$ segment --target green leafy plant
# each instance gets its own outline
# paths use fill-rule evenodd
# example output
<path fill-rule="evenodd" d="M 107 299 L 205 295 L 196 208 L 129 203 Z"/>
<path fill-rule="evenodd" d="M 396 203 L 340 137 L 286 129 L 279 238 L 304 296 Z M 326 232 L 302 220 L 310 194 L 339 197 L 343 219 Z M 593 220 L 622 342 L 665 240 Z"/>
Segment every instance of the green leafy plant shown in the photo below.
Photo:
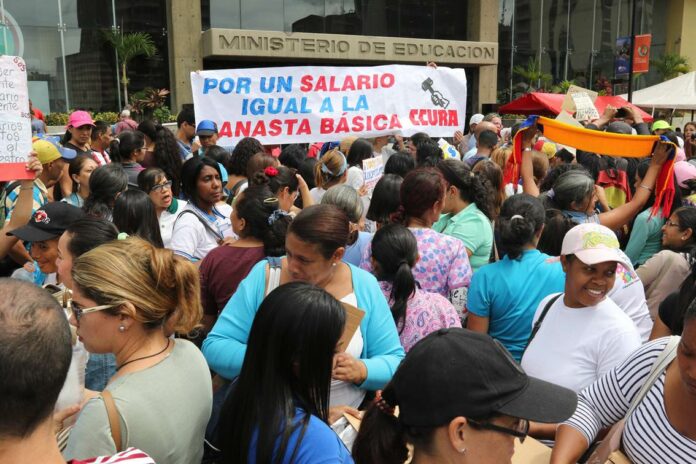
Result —
<path fill-rule="evenodd" d="M 129 81 L 127 75 L 127 68 L 129 64 L 135 57 L 140 56 L 150 57 L 157 54 L 157 50 L 151 37 L 148 33 L 140 32 L 127 33 L 125 34 L 120 30 L 110 30 L 103 33 L 105 41 L 113 47 L 117 53 L 119 65 L 121 69 L 121 81 L 123 88 L 124 101 L 129 101 L 128 94 L 128 87 Z"/>
<path fill-rule="evenodd" d="M 162 108 L 166 108 L 167 99 L 170 93 L 169 89 L 163 89 L 147 88 L 132 95 L 130 102 L 131 111 L 145 118 L 154 117 L 155 111 L 160 110 L 159 114 L 165 116 L 167 115 L 162 113 Z M 164 123 L 168 121 L 160 121 Z M 166 112 L 169 112 L 168 107 Z"/>
<path fill-rule="evenodd" d="M 677 53 L 665 53 L 657 59 L 649 61 L 651 64 L 664 80 L 668 80 L 677 77 L 682 74 L 690 72 L 690 66 L 687 57 L 682 56 Z"/>
<path fill-rule="evenodd" d="M 574 80 L 564 80 L 559 83 L 551 87 L 551 92 L 554 93 L 563 94 L 567 93 L 569 89 L 572 85 L 576 85 L 576 84 Z"/>
<path fill-rule="evenodd" d="M 541 69 L 540 61 L 535 57 L 529 59 L 526 66 L 518 65 L 513 67 L 513 73 L 524 79 L 528 85 L 529 91 L 542 90 L 547 89 L 553 80 L 553 76 L 548 73 L 544 73 Z"/>
<path fill-rule="evenodd" d="M 155 109 L 152 113 L 153 118 L 163 124 L 169 122 L 176 121 L 176 118 L 172 115 L 170 110 L 168 106 L 162 106 L 162 107 Z"/>
<path fill-rule="evenodd" d="M 93 119 L 96 121 L 102 121 L 109 124 L 113 124 L 119 121 L 119 114 L 115 112 L 101 112 L 94 114 Z"/>
<path fill-rule="evenodd" d="M 69 113 L 59 112 L 52 112 L 45 115 L 45 121 L 47 126 L 66 126 L 68 122 L 69 117 Z"/>

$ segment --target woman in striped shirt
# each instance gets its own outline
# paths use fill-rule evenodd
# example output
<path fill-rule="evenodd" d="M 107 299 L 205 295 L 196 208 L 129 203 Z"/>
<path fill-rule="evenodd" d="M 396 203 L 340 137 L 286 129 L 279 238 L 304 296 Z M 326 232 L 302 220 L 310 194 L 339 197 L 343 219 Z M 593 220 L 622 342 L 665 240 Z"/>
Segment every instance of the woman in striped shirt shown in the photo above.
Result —
<path fill-rule="evenodd" d="M 684 329 L 675 359 L 657 380 L 627 419 L 622 438 L 622 448 L 634 464 L 668 463 L 683 464 L 696 462 L 696 367 L 696 303 L 691 303 L 685 315 Z M 551 464 L 575 463 L 602 429 L 618 422 L 624 417 L 649 374 L 654 363 L 666 346 L 668 338 L 661 338 L 644 345 L 623 362 L 584 390 L 579 396 L 576 412 L 570 419 L 558 428 Z"/>

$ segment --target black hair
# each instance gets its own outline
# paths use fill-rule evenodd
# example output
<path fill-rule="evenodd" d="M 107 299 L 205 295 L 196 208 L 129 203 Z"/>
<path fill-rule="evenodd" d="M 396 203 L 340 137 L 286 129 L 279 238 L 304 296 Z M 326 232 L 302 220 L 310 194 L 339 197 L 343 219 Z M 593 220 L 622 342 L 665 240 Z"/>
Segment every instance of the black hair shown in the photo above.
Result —
<path fill-rule="evenodd" d="M 561 210 L 555 209 L 547 209 L 545 212 L 545 226 L 538 243 L 537 248 L 540 251 L 551 256 L 561 256 L 562 243 L 565 236 L 568 231 L 577 225 L 573 220 L 565 215 Z"/>
<path fill-rule="evenodd" d="M 606 169 L 606 164 L 603 158 L 599 155 L 595 153 L 578 150 L 576 154 L 576 160 L 578 164 L 584 167 L 591 176 L 595 183 L 598 181 L 599 174 L 602 170 Z"/>
<path fill-rule="evenodd" d="M 177 140 L 173 133 L 162 125 L 151 120 L 145 120 L 138 125 L 138 130 L 142 132 L 146 135 L 154 142 L 155 146 L 153 154 L 153 160 L 155 165 L 164 171 L 168 179 L 172 181 L 172 191 L 175 197 L 179 197 L 181 190 L 181 177 L 182 161 Z"/>
<path fill-rule="evenodd" d="M 137 236 L 147 241 L 157 248 L 164 248 L 158 219 L 154 204 L 147 193 L 138 189 L 132 189 L 124 192 L 116 199 L 113 211 L 113 222 L 120 232 L 124 232 L 128 234 Z"/>
<path fill-rule="evenodd" d="M 113 162 L 120 163 L 128 162 L 132 160 L 134 156 L 133 153 L 138 150 L 142 149 L 145 141 L 143 132 L 138 131 L 123 131 L 112 141 L 109 147 L 109 155 Z"/>
<path fill-rule="evenodd" d="M 430 136 L 426 133 L 422 132 L 418 132 L 410 136 L 410 140 L 416 149 L 422 144 L 432 140 Z"/>
<path fill-rule="evenodd" d="M 537 198 L 528 194 L 522 193 L 509 197 L 502 205 L 501 210 L 495 224 L 496 234 L 500 240 L 501 252 L 505 254 L 511 259 L 516 259 L 520 258 L 525 247 L 532 244 L 536 233 L 544 226 L 545 218 L 545 210 L 542 202 Z"/>
<path fill-rule="evenodd" d="M 119 163 L 111 163 L 97 168 L 92 173 L 89 181 L 90 193 L 83 206 L 83 209 L 88 216 L 106 219 L 110 219 L 112 214 L 112 210 L 116 197 L 127 189 L 128 185 L 128 179 L 127 175 Z"/>
<path fill-rule="evenodd" d="M 111 125 L 103 121 L 98 120 L 94 122 L 94 127 L 91 134 L 91 140 L 93 141 L 107 132 L 107 131 L 110 126 Z"/>
<path fill-rule="evenodd" d="M 112 223 L 103 219 L 89 218 L 85 218 L 75 221 L 66 228 L 66 232 L 70 234 L 70 240 L 67 246 L 68 250 L 74 259 L 104 243 L 117 239 L 118 235 L 118 228 Z"/>
<path fill-rule="evenodd" d="M 87 161 L 94 161 L 90 156 L 86 155 L 77 155 L 74 159 L 70 161 L 68 170 L 69 176 L 71 180 L 72 186 L 72 191 L 77 194 L 79 186 L 77 182 L 73 179 L 73 175 L 79 176 L 79 175 Z"/>
<path fill-rule="evenodd" d="M 400 195 L 400 191 L 403 178 L 395 174 L 385 174 L 377 183 L 373 191 L 372 198 L 366 216 L 367 219 L 375 222 L 380 225 L 388 224 L 391 220 L 392 216 L 398 211 L 401 204 Z"/>
<path fill-rule="evenodd" d="M 306 158 L 300 165 L 298 171 L 307 185 L 310 190 L 316 186 L 315 181 L 315 167 L 317 163 L 317 158 Z"/>
<path fill-rule="evenodd" d="M 366 159 L 372 158 L 373 154 L 373 145 L 367 140 L 363 138 L 359 138 L 354 140 L 349 149 L 347 156 L 348 167 L 356 166 L 362 169 L 362 162 Z"/>
<path fill-rule="evenodd" d="M 271 292 L 262 302 L 251 326 L 244 361 L 235 389 L 222 408 L 220 422 L 220 436 L 225 438 L 222 442 L 222 463 L 248 463 L 252 437 L 256 437 L 256 463 L 293 462 L 312 416 L 327 423 L 328 419 L 330 381 L 334 354 L 345 324 L 345 310 L 335 298 L 322 289 L 306 283 L 292 282 L 281 286 Z M 303 420 L 296 420 L 296 410 L 299 406 L 304 412 Z M 289 442 L 294 433 L 300 437 L 291 449 Z"/>
<path fill-rule="evenodd" d="M 6 437 L 22 439 L 28 437 L 45 421 L 51 417 L 60 392 L 65 382 L 72 356 L 71 334 L 68 321 L 56 299 L 45 290 L 33 284 L 14 279 L 2 278 L 0 282 L 0 292 L 3 296 L 0 306 L 0 388 L 3 397 L 0 403 L 0 441 Z"/>
<path fill-rule="evenodd" d="M 696 308 L 693 302 L 696 301 L 696 235 L 696 207 L 688 206 L 678 208 L 672 213 L 678 217 L 680 230 L 684 231 L 688 229 L 692 229 L 692 237 L 680 251 L 688 253 L 688 260 L 691 268 L 691 272 L 682 283 L 679 290 L 677 301 L 677 305 L 679 312 L 679 316 L 676 320 L 676 325 L 671 328 L 674 335 L 681 334 L 685 320 L 690 319 L 694 317 Z"/>
<path fill-rule="evenodd" d="M 257 171 L 251 178 L 250 183 L 254 185 L 267 185 L 274 196 L 277 196 L 281 189 L 287 187 L 290 193 L 298 190 L 299 182 L 296 176 L 297 172 L 296 170 L 285 166 L 279 166 L 273 169 L 277 170 L 277 174 L 272 176 L 266 175 L 265 170 Z"/>
<path fill-rule="evenodd" d="M 416 282 L 412 272 L 418 258 L 418 246 L 414 235 L 405 226 L 398 224 L 388 224 L 378 230 L 372 240 L 372 256 L 377 263 L 375 267 L 375 273 L 379 281 L 385 281 L 392 284 L 392 288 L 389 301 L 393 301 L 391 309 L 399 333 L 403 333 L 408 301 L 416 292 Z"/>
<path fill-rule="evenodd" d="M 227 170 L 231 160 L 231 154 L 226 148 L 216 145 L 211 145 L 206 147 L 203 155 L 223 165 Z"/>
<path fill-rule="evenodd" d="M 281 152 L 278 158 L 281 164 L 285 166 L 299 170 L 301 164 L 307 156 L 307 151 L 302 145 L 298 144 L 291 144 L 284 147 Z"/>
<path fill-rule="evenodd" d="M 388 159 L 384 167 L 384 174 L 395 174 L 403 177 L 417 166 L 412 155 L 407 152 L 398 152 L 391 155 Z"/>
<path fill-rule="evenodd" d="M 489 130 L 484 130 L 479 133 L 477 140 L 477 145 L 480 147 L 492 149 L 495 148 L 498 143 L 498 138 L 497 134 L 493 131 Z"/>
<path fill-rule="evenodd" d="M 176 119 L 177 123 L 177 128 L 180 128 L 185 121 L 190 125 L 195 126 L 195 116 L 194 109 L 190 106 L 184 105 L 181 110 L 178 114 Z"/>
<path fill-rule="evenodd" d="M 344 211 L 334 205 L 320 204 L 310 206 L 302 210 L 295 218 L 289 227 L 288 234 L 292 234 L 302 241 L 307 243 L 316 245 L 320 254 L 326 259 L 330 259 L 339 248 L 348 246 L 351 238 L 349 218 Z"/>
<path fill-rule="evenodd" d="M 581 165 L 577 164 L 562 164 L 551 169 L 542 180 L 539 186 L 540 192 L 546 192 L 552 189 L 555 182 L 562 174 L 568 171 L 573 170 L 579 170 L 587 172 L 585 168 Z"/>
<path fill-rule="evenodd" d="M 441 149 L 437 143 L 433 139 L 428 139 L 419 144 L 416 151 L 416 162 L 419 167 L 435 167 L 439 161 L 443 159 L 443 154 Z"/>
<path fill-rule="evenodd" d="M 568 164 L 572 163 L 575 158 L 575 156 L 569 151 L 565 148 L 562 148 L 556 152 L 555 157 L 559 158 L 564 164 Z"/>
<path fill-rule="evenodd" d="M 184 162 L 181 173 L 182 181 L 182 190 L 185 197 L 195 205 L 198 206 L 199 202 L 197 187 L 198 177 L 205 166 L 213 168 L 221 177 L 221 172 L 218 163 L 211 159 L 204 156 L 202 157 L 193 157 Z"/>
<path fill-rule="evenodd" d="M 493 219 L 492 212 L 492 205 L 488 190 L 479 177 L 475 175 L 465 162 L 455 159 L 447 159 L 439 162 L 437 166 L 440 171 L 447 182 L 456 187 L 459 191 L 460 199 L 469 203 L 474 203 L 479 210 L 489 219 Z"/>
<path fill-rule="evenodd" d="M 292 219 L 287 213 L 277 213 L 279 209 L 278 200 L 266 185 L 253 185 L 236 196 L 235 207 L 235 213 L 240 219 L 244 219 L 246 224 L 242 236 L 249 236 L 263 241 L 265 255 L 274 257 L 283 256 L 285 252 L 285 238 Z"/>
<path fill-rule="evenodd" d="M 230 175 L 234 175 L 246 177 L 247 175 L 247 165 L 251 157 L 256 153 L 263 152 L 263 147 L 259 141 L 252 137 L 245 137 L 240 140 L 234 148 L 228 170 Z"/>
<path fill-rule="evenodd" d="M 154 186 L 162 179 L 168 180 L 166 174 L 162 169 L 158 168 L 151 167 L 144 170 L 139 173 L 137 179 L 139 189 L 149 194 Z"/>

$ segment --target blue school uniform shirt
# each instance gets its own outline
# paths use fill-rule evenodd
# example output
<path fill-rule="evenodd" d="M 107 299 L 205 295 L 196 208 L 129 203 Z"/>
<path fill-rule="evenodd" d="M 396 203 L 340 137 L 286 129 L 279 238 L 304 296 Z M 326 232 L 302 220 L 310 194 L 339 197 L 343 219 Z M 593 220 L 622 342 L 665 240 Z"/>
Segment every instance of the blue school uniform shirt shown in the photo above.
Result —
<path fill-rule="evenodd" d="M 525 250 L 519 259 L 510 259 L 507 255 L 498 262 L 481 267 L 473 276 L 469 290 L 467 303 L 468 311 L 476 316 L 489 318 L 489 335 L 502 343 L 517 361 L 520 360 L 530 334 L 534 315 L 539 303 L 548 295 L 564 291 L 565 277 L 559 258 L 549 256 L 536 250 Z"/>
<path fill-rule="evenodd" d="M 348 450 L 333 430 L 316 416 L 310 416 L 304 436 L 298 447 L 293 460 L 291 458 L 301 432 L 300 426 L 290 436 L 285 455 L 282 460 L 282 464 L 350 464 L 354 462 Z M 256 464 L 256 456 L 258 435 L 254 434 L 251 441 L 247 463 Z M 295 425 L 304 418 L 305 412 L 298 408 L 293 422 Z"/>

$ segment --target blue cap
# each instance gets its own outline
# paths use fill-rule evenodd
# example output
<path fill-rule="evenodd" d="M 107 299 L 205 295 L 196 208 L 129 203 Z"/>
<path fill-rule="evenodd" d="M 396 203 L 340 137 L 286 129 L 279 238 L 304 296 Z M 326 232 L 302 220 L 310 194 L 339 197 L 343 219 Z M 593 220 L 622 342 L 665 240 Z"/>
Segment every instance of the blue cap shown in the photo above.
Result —
<path fill-rule="evenodd" d="M 218 133 L 218 129 L 217 125 L 214 121 L 210 120 L 201 120 L 197 126 L 196 131 L 196 135 L 201 136 L 211 136 Z"/>

